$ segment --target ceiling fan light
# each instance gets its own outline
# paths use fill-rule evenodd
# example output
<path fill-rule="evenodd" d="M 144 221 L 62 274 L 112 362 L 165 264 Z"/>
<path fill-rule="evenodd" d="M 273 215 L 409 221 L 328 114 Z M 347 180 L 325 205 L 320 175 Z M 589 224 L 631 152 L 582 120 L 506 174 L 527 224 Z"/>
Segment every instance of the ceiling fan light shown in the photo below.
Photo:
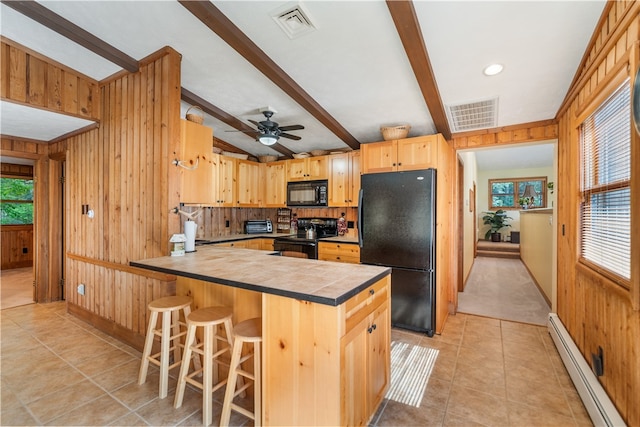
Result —
<path fill-rule="evenodd" d="M 263 144 L 264 145 L 269 146 L 273 145 L 278 141 L 279 137 L 280 136 L 274 135 L 267 134 L 263 135 L 260 135 L 258 138 L 259 142 Z"/>

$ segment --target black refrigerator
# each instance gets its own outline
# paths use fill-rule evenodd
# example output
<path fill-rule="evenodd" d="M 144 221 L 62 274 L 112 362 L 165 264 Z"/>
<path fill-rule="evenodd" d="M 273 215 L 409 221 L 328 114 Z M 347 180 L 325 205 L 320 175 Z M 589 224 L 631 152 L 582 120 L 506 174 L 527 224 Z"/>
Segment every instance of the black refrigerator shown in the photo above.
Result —
<path fill-rule="evenodd" d="M 436 273 L 435 258 L 435 235 L 436 169 L 428 169 L 413 171 L 361 175 L 361 188 L 359 197 L 358 224 L 361 263 L 366 264 L 387 266 L 392 268 L 391 285 L 392 293 L 391 322 L 393 326 L 426 333 L 429 336 L 433 336 L 435 327 L 435 277 Z"/>

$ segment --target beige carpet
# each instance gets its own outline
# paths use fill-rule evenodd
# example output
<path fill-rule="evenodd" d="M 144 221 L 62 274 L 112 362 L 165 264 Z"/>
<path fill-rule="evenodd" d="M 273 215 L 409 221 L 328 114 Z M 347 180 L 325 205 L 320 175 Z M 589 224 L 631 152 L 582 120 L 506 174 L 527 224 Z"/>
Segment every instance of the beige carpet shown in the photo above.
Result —
<path fill-rule="evenodd" d="M 550 308 L 536 286 L 521 260 L 517 259 L 492 258 L 487 257 L 477 257 L 471 270 L 464 292 L 458 293 L 458 312 L 472 314 L 501 319 L 541 325 L 546 325 Z"/>
<path fill-rule="evenodd" d="M 33 267 L 19 268 L 6 270 L 2 270 L 0 274 L 0 309 L 4 309 L 23 305 L 33 303 Z"/>

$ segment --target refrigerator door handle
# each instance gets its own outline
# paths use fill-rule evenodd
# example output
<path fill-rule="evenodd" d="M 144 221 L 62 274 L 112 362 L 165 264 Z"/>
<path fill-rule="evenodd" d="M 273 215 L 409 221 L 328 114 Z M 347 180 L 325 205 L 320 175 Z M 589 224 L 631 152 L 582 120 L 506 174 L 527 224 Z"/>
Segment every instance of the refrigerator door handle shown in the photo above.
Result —
<path fill-rule="evenodd" d="M 359 191 L 358 202 L 358 214 L 357 218 L 358 224 L 358 235 L 359 247 L 362 248 L 363 244 L 363 225 L 362 220 L 363 198 L 363 191 L 362 187 Z"/>

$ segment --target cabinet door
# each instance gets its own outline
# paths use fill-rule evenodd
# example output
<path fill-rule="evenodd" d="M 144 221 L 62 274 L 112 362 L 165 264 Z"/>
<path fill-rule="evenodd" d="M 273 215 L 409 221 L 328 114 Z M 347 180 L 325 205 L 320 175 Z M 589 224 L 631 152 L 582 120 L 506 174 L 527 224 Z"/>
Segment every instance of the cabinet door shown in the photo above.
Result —
<path fill-rule="evenodd" d="M 219 192 L 219 201 L 218 206 L 223 207 L 234 207 L 236 203 L 236 199 L 235 195 L 236 187 L 235 182 L 236 176 L 235 172 L 238 159 L 223 156 L 219 156 L 218 168 L 219 186 L 218 184 Z"/>
<path fill-rule="evenodd" d="M 286 188 L 287 184 L 286 175 L 286 161 L 276 161 L 278 162 L 266 163 L 265 184 L 265 192 L 264 207 L 286 207 Z"/>
<path fill-rule="evenodd" d="M 361 184 L 361 167 L 360 163 L 361 157 L 360 151 L 354 151 L 349 153 L 350 162 L 349 179 L 349 199 L 349 206 L 354 207 L 358 207 L 358 202 L 359 192 Z"/>
<path fill-rule="evenodd" d="M 431 135 L 429 136 L 419 137 L 397 140 L 398 162 L 397 170 L 400 171 L 414 170 L 430 168 L 435 168 L 437 163 L 437 135 Z"/>
<path fill-rule="evenodd" d="M 306 163 L 307 159 L 293 159 L 291 160 L 286 160 L 286 171 L 287 181 L 302 181 L 307 179 L 307 172 Z"/>
<path fill-rule="evenodd" d="M 258 163 L 246 160 L 238 160 L 237 165 L 237 207 L 260 207 L 260 164 Z"/>
<path fill-rule="evenodd" d="M 329 192 L 328 205 L 331 207 L 349 206 L 349 154 L 345 153 L 346 154 L 333 155 L 329 156 L 329 168 L 330 172 L 329 183 Z"/>
<path fill-rule="evenodd" d="M 328 156 L 318 156 L 305 159 L 307 162 L 307 180 L 313 180 L 328 179 L 329 174 L 328 161 Z"/>
<path fill-rule="evenodd" d="M 386 301 L 370 315 L 371 322 L 367 329 L 367 357 L 368 367 L 367 371 L 368 375 L 367 381 L 368 385 L 367 390 L 367 402 L 368 408 L 375 408 L 383 399 L 390 381 L 390 332 L 389 328 L 390 322 L 388 301 Z"/>
<path fill-rule="evenodd" d="M 341 387 L 342 391 L 341 402 L 341 425 L 348 426 L 361 426 L 368 422 L 367 387 L 367 344 L 368 334 L 367 330 L 368 318 L 365 318 L 341 339 Z"/>
<path fill-rule="evenodd" d="M 395 171 L 397 167 L 397 146 L 396 141 L 386 141 L 374 143 L 364 144 L 361 145 L 362 169 L 362 173 L 378 173 Z"/>
<path fill-rule="evenodd" d="M 214 188 L 217 183 L 217 165 L 214 160 L 216 155 L 212 152 L 213 140 L 213 132 L 211 128 L 181 119 L 181 155 L 179 160 L 187 167 L 197 167 L 193 170 L 181 168 L 181 175 L 182 179 L 180 201 L 187 204 L 196 204 L 215 205 L 217 200 Z"/>

